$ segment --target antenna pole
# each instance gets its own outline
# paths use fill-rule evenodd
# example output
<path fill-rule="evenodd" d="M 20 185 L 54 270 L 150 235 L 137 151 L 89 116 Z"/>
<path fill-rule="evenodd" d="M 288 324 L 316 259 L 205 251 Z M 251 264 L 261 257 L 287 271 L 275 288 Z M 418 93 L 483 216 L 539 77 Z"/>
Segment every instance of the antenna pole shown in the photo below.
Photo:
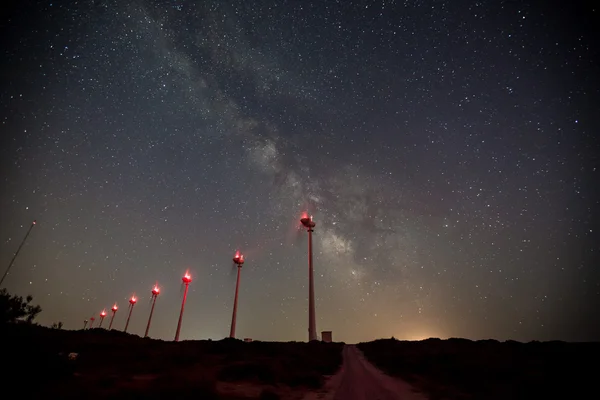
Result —
<path fill-rule="evenodd" d="M 15 260 L 24 244 L 28 237 L 32 229 L 36 223 L 36 221 L 34 220 L 28 230 L 23 240 L 18 248 L 9 264 L 9 265 L 0 281 L 0 286 L 1 286 L 9 272 Z"/>

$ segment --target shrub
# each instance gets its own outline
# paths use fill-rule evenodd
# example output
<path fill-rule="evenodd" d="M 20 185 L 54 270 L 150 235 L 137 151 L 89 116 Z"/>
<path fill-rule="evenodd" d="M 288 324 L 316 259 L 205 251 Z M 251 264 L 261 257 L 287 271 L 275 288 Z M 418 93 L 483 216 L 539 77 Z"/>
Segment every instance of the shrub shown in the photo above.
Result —
<path fill-rule="evenodd" d="M 280 400 L 281 397 L 276 393 L 273 391 L 269 389 L 263 389 L 260 395 L 258 400 Z"/>
<path fill-rule="evenodd" d="M 40 306 L 31 304 L 33 298 L 31 295 L 27 296 L 25 300 L 20 296 L 12 295 L 9 294 L 6 289 L 0 289 L 0 324 L 13 323 L 24 321 L 31 324 L 35 318 L 42 310 Z"/>
<path fill-rule="evenodd" d="M 221 369 L 218 374 L 218 379 L 224 381 L 232 382 L 241 381 L 250 381 L 255 380 L 263 383 L 267 383 L 271 384 L 276 382 L 276 374 L 269 365 L 262 363 L 238 363 L 236 364 L 228 365 Z"/>

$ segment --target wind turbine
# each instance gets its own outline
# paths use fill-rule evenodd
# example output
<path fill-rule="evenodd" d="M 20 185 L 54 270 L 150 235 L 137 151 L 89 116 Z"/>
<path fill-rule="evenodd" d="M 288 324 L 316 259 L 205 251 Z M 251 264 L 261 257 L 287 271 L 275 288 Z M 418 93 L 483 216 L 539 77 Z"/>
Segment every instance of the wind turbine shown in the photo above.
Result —
<path fill-rule="evenodd" d="M 237 265 L 237 279 L 235 292 L 233 312 L 232 319 L 230 334 L 230 338 L 235 338 L 236 321 L 237 313 L 238 297 L 240 281 L 241 270 L 244 263 L 244 255 L 239 252 L 239 249 L 235 254 L 233 260 L 234 265 Z"/>
<path fill-rule="evenodd" d="M 312 244 L 312 234 L 316 225 L 311 214 L 310 217 L 307 212 L 304 212 L 300 220 L 302 224 L 306 229 L 308 233 L 308 256 L 309 278 L 309 326 L 308 330 L 309 334 L 309 341 L 317 340 L 315 313 L 314 284 Z"/>
<path fill-rule="evenodd" d="M 182 279 L 183 284 L 184 282 L 185 288 L 182 303 L 180 314 L 176 331 L 175 337 L 174 341 L 178 342 L 179 340 L 180 331 L 182 323 L 182 319 L 186 300 L 189 286 L 192 280 L 192 278 L 188 271 L 187 270 Z"/>
<path fill-rule="evenodd" d="M 152 292 L 152 304 L 150 313 L 145 333 L 144 337 L 148 337 L 148 335 L 152 318 L 155 305 L 157 298 L 160 293 L 160 290 L 157 284 L 153 287 Z"/>

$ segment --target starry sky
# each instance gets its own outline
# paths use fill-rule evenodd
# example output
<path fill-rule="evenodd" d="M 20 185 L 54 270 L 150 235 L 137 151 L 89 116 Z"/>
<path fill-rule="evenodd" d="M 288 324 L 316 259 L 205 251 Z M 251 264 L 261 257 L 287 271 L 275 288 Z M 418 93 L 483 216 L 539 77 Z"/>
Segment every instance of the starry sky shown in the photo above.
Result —
<path fill-rule="evenodd" d="M 307 233 L 299 228 L 299 215 L 306 209 L 315 217 L 314 250 L 317 331 L 332 330 L 334 340 L 354 342 L 392 336 L 403 339 L 446 337 L 576 341 L 600 339 L 596 305 L 600 303 L 598 194 L 600 75 L 598 43 L 592 37 L 599 10 L 588 2 L 551 7 L 543 2 L 482 1 L 161 1 L 145 0 L 23 1 L 3 5 L 0 27 L 1 226 L 0 268 L 4 271 L 34 218 L 38 221 L 3 285 L 13 294 L 31 294 L 44 310 L 37 321 L 46 326 L 61 320 L 67 329 L 81 329 L 84 320 L 117 302 L 121 306 L 113 327 L 124 328 L 128 297 L 139 296 L 128 331 L 142 335 L 150 308 L 150 292 L 156 281 L 161 287 L 150 336 L 173 340 L 183 293 L 181 277 L 188 268 L 192 276 L 181 334 L 181 339 L 221 339 L 229 334 L 236 273 L 231 260 L 236 249 L 244 253 L 237 326 L 237 336 L 265 340 L 308 340 Z"/>

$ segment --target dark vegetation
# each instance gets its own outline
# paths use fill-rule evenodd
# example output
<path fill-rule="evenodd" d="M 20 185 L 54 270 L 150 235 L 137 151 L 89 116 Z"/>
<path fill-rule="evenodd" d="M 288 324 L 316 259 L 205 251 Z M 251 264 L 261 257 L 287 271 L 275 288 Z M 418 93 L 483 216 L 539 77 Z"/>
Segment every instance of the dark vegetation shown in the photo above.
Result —
<path fill-rule="evenodd" d="M 27 398 L 62 399 L 80 398 L 93 399 L 107 398 L 150 399 L 157 398 L 183 399 L 192 397 L 196 399 L 278 399 L 283 388 L 288 392 L 293 389 L 302 391 L 319 388 L 324 382 L 324 375 L 333 374 L 341 364 L 341 351 L 343 344 L 315 342 L 310 343 L 244 342 L 237 340 L 168 342 L 143 338 L 117 331 L 98 329 L 75 331 L 48 328 L 27 324 L 4 324 L 2 328 L 4 364 L 11 366 L 9 375 L 3 377 L 10 392 L 21 393 Z M 240 383 L 257 387 L 255 395 L 223 393 L 219 388 L 229 383 Z M 78 353 L 76 357 L 69 353 Z"/>
<path fill-rule="evenodd" d="M 386 339 L 357 345 L 371 362 L 390 375 L 401 377 L 429 395 L 431 400 L 444 399 L 479 399 L 492 400 L 501 399 L 588 398 L 590 393 L 595 393 L 596 363 L 600 355 L 600 343 L 533 342 L 525 343 L 511 341 L 499 342 L 494 340 L 474 341 L 463 339 L 431 339 L 415 342 Z"/>
<path fill-rule="evenodd" d="M 0 325 L 19 323 L 32 323 L 36 317 L 42 310 L 40 306 L 31 304 L 33 299 L 33 296 L 28 296 L 24 299 L 20 296 L 9 294 L 6 289 L 0 289 Z"/>
<path fill-rule="evenodd" d="M 342 343 L 310 343 L 244 342 L 237 340 L 168 342 L 143 338 L 121 332 L 98 329 L 75 331 L 62 330 L 62 322 L 54 323 L 50 329 L 32 323 L 42 308 L 32 304 L 31 295 L 24 299 L 0 289 L 0 332 L 3 362 L 9 367 L 3 371 L 4 391 L 22 398 L 67 399 L 83 398 L 90 399 L 213 399 L 230 400 L 239 399 L 282 400 L 290 393 L 320 388 L 324 382 L 324 375 L 334 374 L 342 362 Z M 595 363 L 600 357 L 600 343 L 530 342 L 471 341 L 464 339 L 409 341 L 386 339 L 357 345 L 368 359 L 388 374 L 402 378 L 427 394 L 431 400 L 478 400 L 550 398 L 588 398 L 590 393 L 595 393 Z M 235 391 L 230 387 L 246 389 Z"/>

